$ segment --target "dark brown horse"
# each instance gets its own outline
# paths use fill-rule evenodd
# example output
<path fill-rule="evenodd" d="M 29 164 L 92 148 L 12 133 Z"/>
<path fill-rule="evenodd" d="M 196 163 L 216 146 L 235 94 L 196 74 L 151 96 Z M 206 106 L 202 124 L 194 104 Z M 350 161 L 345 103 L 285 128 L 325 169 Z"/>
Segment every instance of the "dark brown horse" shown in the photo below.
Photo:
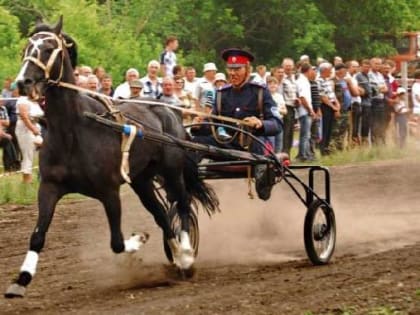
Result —
<path fill-rule="evenodd" d="M 84 117 L 84 112 L 103 113 L 108 111 L 102 103 L 87 95 L 59 85 L 63 82 L 74 84 L 73 70 L 76 64 L 77 54 L 76 43 L 67 35 L 62 33 L 62 18 L 56 26 L 38 25 L 32 35 L 26 48 L 22 66 L 17 79 L 21 90 L 34 99 L 45 96 L 46 108 L 45 112 L 48 130 L 40 155 L 40 165 L 41 181 L 38 194 L 38 220 L 30 240 L 29 249 L 17 279 L 5 292 L 6 297 L 22 297 L 36 270 L 39 254 L 44 245 L 46 234 L 52 219 L 57 202 L 67 193 L 79 193 L 98 199 L 104 205 L 111 232 L 111 248 L 116 253 L 137 251 L 145 240 L 137 234 L 125 241 L 121 230 L 121 216 L 120 187 L 124 182 L 120 172 L 121 157 L 121 135 L 107 127 L 96 123 Z M 188 160 L 184 151 L 176 146 L 159 144 L 138 138 L 134 140 L 130 153 L 130 170 L 131 186 L 147 210 L 151 212 L 157 224 L 162 228 L 166 242 L 171 250 L 175 264 L 182 269 L 189 269 L 194 261 L 194 254 L 189 241 L 189 214 L 191 210 L 190 204 L 193 199 L 197 199 L 210 214 L 218 208 L 218 201 L 213 191 L 197 178 L 197 165 Z M 143 128 L 185 139 L 185 133 L 179 117 L 169 109 L 162 106 L 142 106 L 127 103 L 117 107 L 122 113 L 126 113 L 145 123 Z M 176 203 L 182 226 L 179 240 L 171 228 L 165 209 L 156 198 L 153 181 L 156 174 L 163 178 L 169 201 Z"/>

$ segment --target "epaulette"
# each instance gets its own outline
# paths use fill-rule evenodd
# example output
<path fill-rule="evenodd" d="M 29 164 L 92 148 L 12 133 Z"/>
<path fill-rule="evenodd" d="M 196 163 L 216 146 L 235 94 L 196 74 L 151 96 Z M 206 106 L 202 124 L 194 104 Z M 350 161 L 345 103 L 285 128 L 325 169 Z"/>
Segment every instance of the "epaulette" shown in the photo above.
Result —
<path fill-rule="evenodd" d="M 261 88 L 266 88 L 266 87 L 265 85 L 258 82 L 253 81 L 249 81 L 248 83 L 253 86 L 255 86 Z"/>
<path fill-rule="evenodd" d="M 217 90 L 221 91 L 226 90 L 232 88 L 232 84 L 227 84 L 222 87 Z"/>

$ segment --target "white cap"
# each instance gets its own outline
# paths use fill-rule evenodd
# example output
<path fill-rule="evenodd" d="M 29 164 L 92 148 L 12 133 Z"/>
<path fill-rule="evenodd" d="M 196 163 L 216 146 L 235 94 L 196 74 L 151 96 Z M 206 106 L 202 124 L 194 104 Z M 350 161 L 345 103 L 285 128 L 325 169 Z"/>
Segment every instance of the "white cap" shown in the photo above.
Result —
<path fill-rule="evenodd" d="M 397 92 L 398 96 L 400 94 L 405 94 L 406 93 L 406 89 L 402 87 L 398 87 Z"/>
<path fill-rule="evenodd" d="M 204 64 L 203 72 L 210 71 L 217 71 L 217 68 L 215 64 L 213 63 L 208 63 Z"/>
<path fill-rule="evenodd" d="M 215 81 L 222 81 L 227 82 L 226 77 L 224 73 L 216 73 L 215 77 Z"/>
<path fill-rule="evenodd" d="M 151 60 L 148 64 L 148 68 L 152 66 L 155 66 L 160 67 L 160 65 L 159 61 L 155 60 Z"/>
<path fill-rule="evenodd" d="M 303 55 L 301 56 L 300 57 L 300 61 L 307 60 L 309 60 L 310 59 L 308 55 Z"/>

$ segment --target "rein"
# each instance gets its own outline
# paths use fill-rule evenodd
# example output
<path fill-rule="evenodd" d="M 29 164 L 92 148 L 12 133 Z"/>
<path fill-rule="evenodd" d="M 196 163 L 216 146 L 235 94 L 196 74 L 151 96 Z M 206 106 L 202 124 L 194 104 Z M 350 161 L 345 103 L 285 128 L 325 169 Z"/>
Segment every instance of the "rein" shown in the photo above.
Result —
<path fill-rule="evenodd" d="M 143 100 L 125 99 L 117 100 L 112 98 L 112 97 L 77 86 L 77 85 L 65 82 L 58 82 L 57 85 L 63 87 L 81 92 L 102 98 L 110 100 L 113 102 L 122 103 L 133 103 L 149 105 L 153 105 L 162 106 L 179 111 L 185 113 L 207 118 L 223 121 L 245 126 L 252 127 L 253 125 L 249 123 L 242 120 L 237 119 L 226 116 L 219 115 L 209 114 L 203 112 L 190 109 L 183 108 L 175 105 L 171 105 L 166 103 L 149 100 Z"/>

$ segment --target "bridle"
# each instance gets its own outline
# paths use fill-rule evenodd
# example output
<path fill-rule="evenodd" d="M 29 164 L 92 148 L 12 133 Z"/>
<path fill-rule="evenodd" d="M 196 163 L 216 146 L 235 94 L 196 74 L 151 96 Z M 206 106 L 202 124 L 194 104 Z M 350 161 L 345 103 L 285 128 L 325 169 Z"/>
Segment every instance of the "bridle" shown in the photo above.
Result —
<path fill-rule="evenodd" d="M 67 44 L 62 36 L 51 32 L 38 32 L 32 36 L 29 40 L 32 44 L 33 48 L 28 57 L 28 48 L 26 48 L 25 55 L 22 62 L 31 62 L 33 63 L 44 71 L 45 79 L 48 84 L 58 84 L 61 80 L 63 75 L 64 59 L 64 52 L 63 47 L 71 47 L 72 44 Z M 40 58 L 41 58 L 41 51 L 38 46 L 45 40 L 52 40 L 56 42 L 57 46 L 52 52 L 47 62 L 48 63 L 43 63 Z M 51 70 L 59 54 L 61 54 L 61 62 L 60 71 L 58 76 L 55 80 L 50 78 Z M 37 35 L 46 35 L 46 37 L 39 38 L 35 40 L 32 38 Z M 37 53 L 36 57 L 32 56 L 33 50 Z"/>

